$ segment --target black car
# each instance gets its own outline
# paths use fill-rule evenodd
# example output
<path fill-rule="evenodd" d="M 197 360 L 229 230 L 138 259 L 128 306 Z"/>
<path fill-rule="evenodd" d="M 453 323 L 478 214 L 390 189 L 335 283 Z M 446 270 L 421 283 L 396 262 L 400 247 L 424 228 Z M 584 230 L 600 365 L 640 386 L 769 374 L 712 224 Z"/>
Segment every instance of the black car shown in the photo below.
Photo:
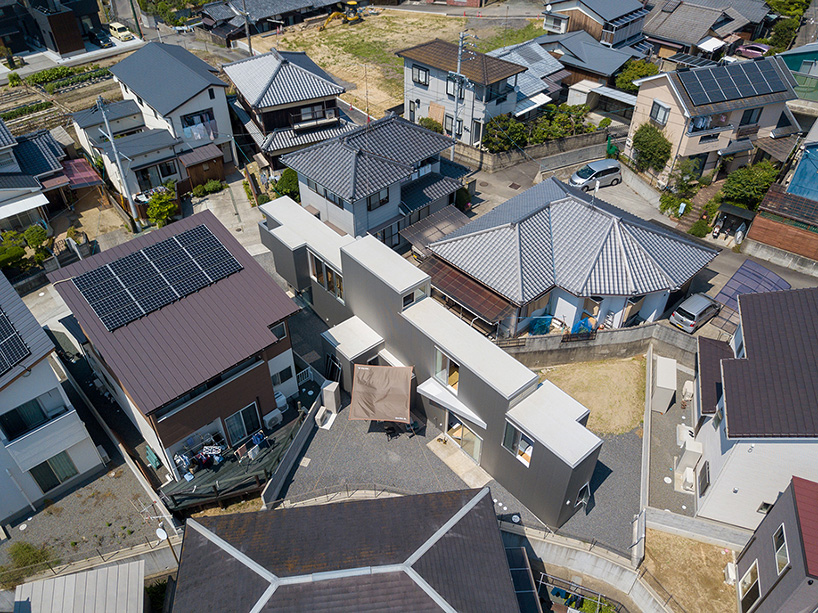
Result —
<path fill-rule="evenodd" d="M 101 48 L 109 48 L 114 46 L 108 34 L 100 30 L 91 30 L 88 34 L 88 38 L 89 42 Z"/>

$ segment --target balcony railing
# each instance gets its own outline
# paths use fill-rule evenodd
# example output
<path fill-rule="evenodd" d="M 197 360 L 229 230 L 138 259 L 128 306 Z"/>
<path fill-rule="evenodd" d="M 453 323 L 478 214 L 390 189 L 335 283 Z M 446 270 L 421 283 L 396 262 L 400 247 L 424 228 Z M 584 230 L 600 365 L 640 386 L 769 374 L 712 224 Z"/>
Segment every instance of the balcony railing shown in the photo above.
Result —
<path fill-rule="evenodd" d="M 697 137 L 702 136 L 720 133 L 720 132 L 731 131 L 735 129 L 735 125 L 731 124 L 721 126 L 699 129 L 689 128 L 686 134 L 688 136 L 693 136 Z"/>
<path fill-rule="evenodd" d="M 64 407 L 62 412 L 54 416 L 46 422 L 23 435 L 4 443 L 5 448 L 12 458 L 23 470 L 27 470 L 31 467 L 78 442 L 88 435 L 75 409 Z"/>
<path fill-rule="evenodd" d="M 311 129 L 332 125 L 340 121 L 338 109 L 334 107 L 315 111 L 302 113 L 302 112 L 290 113 L 290 123 L 295 131 Z"/>

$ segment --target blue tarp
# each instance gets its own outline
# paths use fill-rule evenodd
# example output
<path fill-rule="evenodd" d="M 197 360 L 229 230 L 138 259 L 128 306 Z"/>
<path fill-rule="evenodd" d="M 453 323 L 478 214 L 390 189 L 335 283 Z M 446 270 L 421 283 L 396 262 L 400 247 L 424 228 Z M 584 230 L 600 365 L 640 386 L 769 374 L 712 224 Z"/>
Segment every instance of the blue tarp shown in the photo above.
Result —
<path fill-rule="evenodd" d="M 594 326 L 590 322 L 588 318 L 584 318 L 575 323 L 571 332 L 571 334 L 577 334 L 583 332 L 590 332 L 594 330 Z"/>
<path fill-rule="evenodd" d="M 529 335 L 541 335 L 548 334 L 552 322 L 553 316 L 547 314 L 546 316 L 534 317 L 529 326 Z"/>
<path fill-rule="evenodd" d="M 818 200 L 818 144 L 808 146 L 804 151 L 802 158 L 797 167 L 787 191 L 789 193 L 814 200 Z"/>

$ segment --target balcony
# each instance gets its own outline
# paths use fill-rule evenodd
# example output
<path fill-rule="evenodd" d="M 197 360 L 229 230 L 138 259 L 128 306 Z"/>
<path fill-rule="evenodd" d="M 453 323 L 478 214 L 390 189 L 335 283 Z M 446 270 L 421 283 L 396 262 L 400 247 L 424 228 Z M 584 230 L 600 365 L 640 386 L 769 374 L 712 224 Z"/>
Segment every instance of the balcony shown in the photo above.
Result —
<path fill-rule="evenodd" d="M 698 129 L 690 127 L 686 133 L 686 136 L 691 137 L 696 137 L 712 135 L 728 131 L 733 131 L 736 127 L 732 124 L 727 124 L 725 125 L 717 126 Z"/>
<path fill-rule="evenodd" d="M 341 119 L 337 108 L 328 108 L 326 109 L 318 110 L 307 112 L 298 112 L 290 114 L 290 123 L 294 131 L 301 131 L 321 128 L 338 123 Z"/>
<path fill-rule="evenodd" d="M 4 446 L 12 458 L 23 471 L 27 471 L 57 454 L 86 439 L 88 435 L 83 423 L 74 409 L 64 407 L 62 412 L 45 423 L 12 441 L 5 442 Z"/>

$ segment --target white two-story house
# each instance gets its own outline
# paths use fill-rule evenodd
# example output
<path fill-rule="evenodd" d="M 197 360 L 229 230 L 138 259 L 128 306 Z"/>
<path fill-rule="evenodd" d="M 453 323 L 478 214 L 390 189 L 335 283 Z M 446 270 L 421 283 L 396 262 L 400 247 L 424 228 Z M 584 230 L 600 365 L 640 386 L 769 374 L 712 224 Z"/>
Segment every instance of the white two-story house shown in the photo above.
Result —
<path fill-rule="evenodd" d="M 31 513 L 45 498 L 53 498 L 69 489 L 83 478 L 102 468 L 102 460 L 84 425 L 65 392 L 53 366 L 53 344 L 6 278 L 0 274 L 0 494 L 0 523 L 4 524 L 25 513 Z"/>
<path fill-rule="evenodd" d="M 437 39 L 400 51 L 396 54 L 404 60 L 404 117 L 413 123 L 426 116 L 442 124 L 445 133 L 450 136 L 454 133 L 459 141 L 477 146 L 481 141 L 485 124 L 494 117 L 513 112 L 517 104 L 517 75 L 526 71 L 527 67 L 481 53 L 466 46 L 461 55 L 460 72 L 469 82 L 465 87 L 458 87 L 453 75 L 458 68 L 458 45 Z"/>

